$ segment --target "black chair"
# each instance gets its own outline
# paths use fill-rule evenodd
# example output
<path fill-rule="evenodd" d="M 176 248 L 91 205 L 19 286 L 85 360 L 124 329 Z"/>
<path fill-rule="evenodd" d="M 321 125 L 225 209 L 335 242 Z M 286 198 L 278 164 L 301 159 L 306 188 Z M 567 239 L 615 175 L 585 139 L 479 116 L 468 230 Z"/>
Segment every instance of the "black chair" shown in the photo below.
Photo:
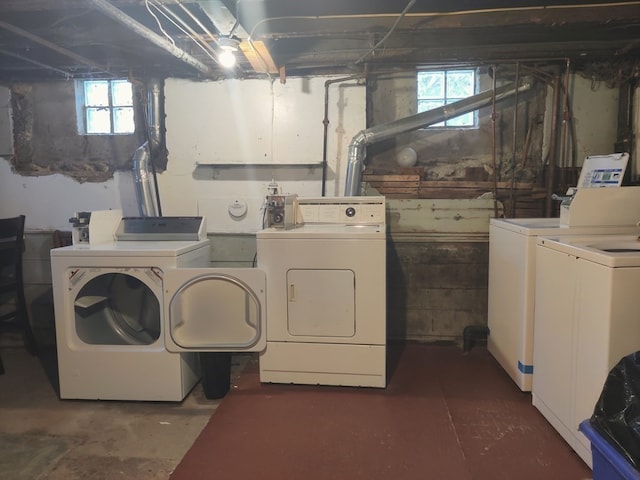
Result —
<path fill-rule="evenodd" d="M 22 264 L 22 258 L 24 247 L 23 239 L 24 235 L 25 215 L 12 218 L 0 219 L 0 330 L 21 330 L 25 346 L 30 353 L 35 355 L 37 350 L 35 339 L 29 322 L 24 291 Z M 4 374 L 4 368 L 0 357 L 0 374 Z"/>

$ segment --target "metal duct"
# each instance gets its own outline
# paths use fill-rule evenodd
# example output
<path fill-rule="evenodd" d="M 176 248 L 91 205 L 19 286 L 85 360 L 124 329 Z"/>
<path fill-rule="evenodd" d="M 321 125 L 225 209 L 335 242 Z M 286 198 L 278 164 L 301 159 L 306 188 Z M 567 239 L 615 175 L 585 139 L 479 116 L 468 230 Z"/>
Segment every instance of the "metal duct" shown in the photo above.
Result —
<path fill-rule="evenodd" d="M 154 217 L 159 216 L 156 200 L 156 190 L 151 167 L 151 158 L 149 146 L 149 142 L 146 142 L 136 150 L 133 159 L 133 169 L 134 183 L 140 216 Z"/>
<path fill-rule="evenodd" d="M 147 107 L 146 122 L 148 137 L 150 144 L 151 153 L 154 154 L 165 145 L 164 132 L 164 108 L 162 80 L 153 78 L 147 81 L 146 85 L 147 93 Z"/>
<path fill-rule="evenodd" d="M 134 186 L 138 203 L 139 212 L 141 216 L 161 216 L 161 212 L 153 159 L 164 153 L 164 112 L 162 98 L 162 81 L 158 79 L 152 79 L 147 82 L 147 108 L 145 118 L 145 126 L 147 130 L 147 141 L 137 149 L 133 157 L 133 170 Z"/>
<path fill-rule="evenodd" d="M 354 136 L 349 146 L 347 173 L 344 196 L 355 196 L 360 194 L 360 187 L 366 149 L 367 145 L 382 141 L 403 133 L 432 125 L 478 109 L 490 104 L 494 98 L 494 90 L 489 90 L 453 103 L 408 117 L 372 127 L 361 131 Z M 509 84 L 495 89 L 495 102 L 499 101 L 509 97 L 517 92 L 523 92 L 529 90 L 532 86 L 530 82 L 525 82 L 519 87 L 515 84 Z"/>

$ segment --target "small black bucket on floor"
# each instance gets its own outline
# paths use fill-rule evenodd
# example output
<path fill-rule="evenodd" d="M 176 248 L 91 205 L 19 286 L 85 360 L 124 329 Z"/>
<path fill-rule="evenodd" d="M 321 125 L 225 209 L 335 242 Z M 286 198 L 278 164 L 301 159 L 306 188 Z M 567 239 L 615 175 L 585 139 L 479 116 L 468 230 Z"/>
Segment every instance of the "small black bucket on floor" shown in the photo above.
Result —
<path fill-rule="evenodd" d="M 200 353 L 200 359 L 202 374 L 202 386 L 206 399 L 219 399 L 224 397 L 228 392 L 230 388 L 231 378 L 231 363 L 232 353 L 210 352 L 205 353 Z"/>
<path fill-rule="evenodd" d="M 468 352 L 477 344 L 487 345 L 486 344 L 489 331 L 488 327 L 482 326 L 472 325 L 464 328 L 463 333 L 463 351 Z"/>

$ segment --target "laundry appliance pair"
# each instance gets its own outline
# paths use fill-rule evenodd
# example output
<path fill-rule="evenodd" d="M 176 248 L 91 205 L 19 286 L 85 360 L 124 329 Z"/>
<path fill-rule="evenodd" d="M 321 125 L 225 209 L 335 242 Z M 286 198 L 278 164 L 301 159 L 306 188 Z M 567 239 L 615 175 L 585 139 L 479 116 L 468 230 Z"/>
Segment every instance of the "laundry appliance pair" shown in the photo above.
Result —
<path fill-rule="evenodd" d="M 200 378 L 199 355 L 204 352 L 260 352 L 261 381 L 270 382 L 384 387 L 386 383 L 386 242 L 384 197 L 296 198 L 296 224 L 289 229 L 276 224 L 257 232 L 257 268 L 210 268 L 210 246 L 204 217 L 122 217 L 120 212 L 93 212 L 74 227 L 74 245 L 51 250 L 58 361 L 61 398 L 128 400 L 182 401 Z"/>

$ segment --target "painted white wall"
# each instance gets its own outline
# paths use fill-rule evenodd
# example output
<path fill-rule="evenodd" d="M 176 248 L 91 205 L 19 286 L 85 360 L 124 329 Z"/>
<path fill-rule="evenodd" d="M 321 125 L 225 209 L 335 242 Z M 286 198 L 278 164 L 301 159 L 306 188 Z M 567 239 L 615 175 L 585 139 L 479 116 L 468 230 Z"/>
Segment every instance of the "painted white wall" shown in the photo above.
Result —
<path fill-rule="evenodd" d="M 578 165 L 582 165 L 584 158 L 588 156 L 614 153 L 614 145 L 617 135 L 617 119 L 619 92 L 619 88 L 608 88 L 604 82 L 593 84 L 591 80 L 578 75 L 572 75 L 570 92 L 572 111 L 576 137 L 576 159 Z"/>
<path fill-rule="evenodd" d="M 260 228 L 262 215 L 260 209 L 269 184 L 275 180 L 283 193 L 295 193 L 301 196 L 320 196 L 322 192 L 323 131 L 325 83 L 330 77 L 290 78 L 285 85 L 268 79 L 244 80 L 227 80 L 219 82 L 195 82 L 172 78 L 165 82 L 167 145 L 169 156 L 168 169 L 158 177 L 163 215 L 206 215 L 209 232 L 254 232 Z M 328 164 L 326 196 L 342 196 L 346 174 L 348 146 L 352 138 L 365 127 L 365 86 L 349 81 L 330 85 L 329 91 L 327 160 Z M 248 204 L 246 217 L 238 220 L 230 217 L 227 206 L 237 200 Z"/>
<path fill-rule="evenodd" d="M 603 155 L 613 153 L 617 134 L 617 117 L 619 89 L 607 87 L 603 82 L 594 86 L 590 80 L 574 74 L 570 78 L 569 98 L 572 116 L 571 120 L 574 126 L 576 138 L 576 150 L 575 154 L 576 166 L 581 166 L 587 156 L 596 155 Z M 546 162 L 549 154 L 552 118 L 550 114 L 552 110 L 554 92 L 552 87 L 547 88 L 546 107 L 543 148 L 543 156 Z M 562 130 L 562 111 L 557 124 L 558 131 Z M 564 97 L 561 88 L 559 100 L 561 107 Z M 560 135 L 558 135 L 558 142 L 557 151 L 559 156 L 560 148 Z M 571 143 L 567 142 L 567 148 L 571 148 Z M 567 149 L 567 156 L 572 153 Z M 567 135 L 571 134 L 567 128 Z M 564 76 L 561 81 L 564 82 Z"/>
<path fill-rule="evenodd" d="M 167 127 L 168 167 L 158 178 L 163 215 L 187 215 L 206 214 L 209 232 L 256 232 L 261 222 L 259 207 L 272 179 L 278 183 L 282 192 L 310 196 L 321 196 L 324 87 L 327 78 L 291 78 L 283 85 L 266 80 L 235 80 L 199 83 L 176 79 L 167 80 L 165 90 Z M 0 191 L 0 216 L 12 216 L 22 213 L 27 216 L 27 230 L 70 229 L 68 220 L 77 211 L 121 209 L 125 215 L 138 215 L 132 178 L 130 172 L 119 172 L 109 181 L 101 183 L 81 183 L 59 174 L 33 177 L 17 175 L 12 171 L 9 154 L 12 150 L 8 89 L 0 87 L 0 156 Z M 365 86 L 353 82 L 331 84 L 329 92 L 328 165 L 326 196 L 339 196 L 343 193 L 348 145 L 357 132 L 365 128 Z M 237 199 L 244 199 L 251 208 L 244 220 L 229 220 L 228 204 Z M 216 153 L 221 162 L 210 166 L 211 152 Z M 256 159 L 250 152 L 266 153 L 267 157 Z"/>

